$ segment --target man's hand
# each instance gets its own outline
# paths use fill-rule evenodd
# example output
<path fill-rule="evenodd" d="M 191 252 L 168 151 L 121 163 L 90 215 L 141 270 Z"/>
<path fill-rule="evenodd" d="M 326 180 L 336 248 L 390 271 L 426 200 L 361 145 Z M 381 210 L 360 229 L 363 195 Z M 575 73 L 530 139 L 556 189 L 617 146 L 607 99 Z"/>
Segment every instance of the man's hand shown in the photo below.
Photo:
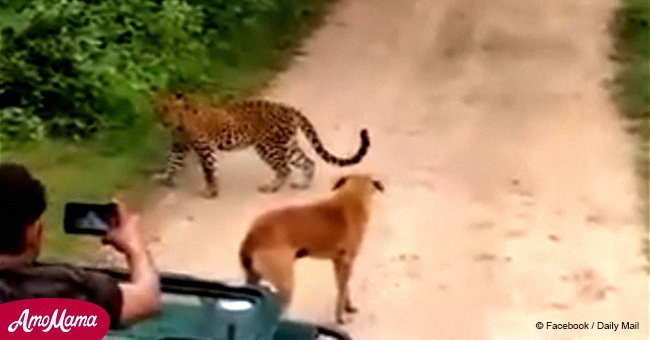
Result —
<path fill-rule="evenodd" d="M 121 324 L 129 324 L 149 317 L 161 310 L 161 294 L 158 274 L 146 248 L 145 243 L 138 228 L 139 216 L 130 214 L 120 202 L 114 201 L 117 205 L 118 211 L 118 217 L 115 225 L 110 228 L 102 242 L 111 245 L 118 251 L 126 255 L 127 262 L 130 272 L 130 281 L 121 283 L 119 287 L 122 293 L 123 299 L 121 314 Z"/>
<path fill-rule="evenodd" d="M 110 244 L 118 251 L 125 254 L 127 256 L 132 256 L 134 253 L 145 252 L 145 244 L 140 232 L 138 229 L 139 221 L 139 216 L 134 214 L 129 213 L 121 202 L 114 200 L 114 202 L 117 206 L 118 215 L 117 218 L 116 225 L 111 226 L 102 242 L 105 244 Z"/>

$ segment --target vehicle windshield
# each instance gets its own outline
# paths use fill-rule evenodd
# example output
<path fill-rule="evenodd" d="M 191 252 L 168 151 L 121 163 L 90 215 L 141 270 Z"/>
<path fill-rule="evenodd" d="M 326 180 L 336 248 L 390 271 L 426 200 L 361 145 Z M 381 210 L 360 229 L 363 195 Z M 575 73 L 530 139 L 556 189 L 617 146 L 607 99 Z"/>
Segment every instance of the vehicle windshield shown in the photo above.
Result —
<path fill-rule="evenodd" d="M 263 339 L 262 336 L 272 334 L 277 322 L 277 315 L 264 305 L 264 301 L 250 298 L 209 297 L 189 294 L 163 293 L 163 311 L 157 316 L 124 329 L 110 331 L 105 339 L 185 339 Z"/>

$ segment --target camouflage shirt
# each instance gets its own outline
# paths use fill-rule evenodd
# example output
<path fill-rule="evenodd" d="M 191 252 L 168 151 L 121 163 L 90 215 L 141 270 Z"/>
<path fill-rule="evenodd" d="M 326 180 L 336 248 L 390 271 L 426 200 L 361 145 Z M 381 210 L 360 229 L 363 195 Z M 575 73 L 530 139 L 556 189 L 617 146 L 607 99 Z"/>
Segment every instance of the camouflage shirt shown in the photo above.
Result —
<path fill-rule="evenodd" d="M 5 268 L 0 268 L 0 303 L 32 298 L 67 298 L 87 301 L 95 304 L 106 310 L 110 318 L 111 328 L 116 328 L 119 324 L 122 305 L 122 295 L 117 281 L 108 275 L 80 269 L 66 265 L 51 265 L 33 264 L 35 265 Z"/>

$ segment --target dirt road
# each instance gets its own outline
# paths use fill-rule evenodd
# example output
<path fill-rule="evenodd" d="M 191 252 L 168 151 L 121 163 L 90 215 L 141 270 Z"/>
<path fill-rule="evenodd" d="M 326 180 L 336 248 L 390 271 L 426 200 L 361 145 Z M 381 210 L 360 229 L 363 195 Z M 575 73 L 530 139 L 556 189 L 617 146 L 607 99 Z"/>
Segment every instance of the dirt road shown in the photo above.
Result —
<path fill-rule="evenodd" d="M 373 144 L 367 159 L 353 169 L 336 169 L 319 161 L 313 189 L 302 192 L 286 189 L 274 195 L 257 194 L 255 187 L 272 175 L 252 151 L 224 154 L 221 158 L 221 197 L 209 201 L 197 195 L 202 185 L 196 163 L 185 174 L 178 189 L 170 191 L 148 211 L 148 220 L 161 239 L 153 247 L 160 267 L 214 278 L 242 280 L 236 257 L 238 245 L 253 217 L 267 208 L 324 196 L 335 175 L 351 171 L 371 171 L 384 179 L 388 191 L 379 200 L 352 280 L 352 294 L 362 311 L 345 327 L 357 339 L 648 339 L 648 281 L 641 252 L 642 224 L 638 217 L 632 141 L 622 130 L 622 124 L 601 82 L 611 75 L 606 25 L 615 1 L 517 0 L 350 0 L 339 3 L 325 25 L 305 46 L 306 55 L 297 59 L 293 67 L 279 78 L 267 96 L 300 107 L 314 123 L 328 147 L 339 154 L 351 153 L 357 146 L 359 128 L 368 127 Z M 334 281 L 329 263 L 302 260 L 298 265 L 296 294 L 291 316 L 330 323 L 333 317 Z M 639 330 L 537 330 L 538 321 L 559 323 L 640 322 Z"/>

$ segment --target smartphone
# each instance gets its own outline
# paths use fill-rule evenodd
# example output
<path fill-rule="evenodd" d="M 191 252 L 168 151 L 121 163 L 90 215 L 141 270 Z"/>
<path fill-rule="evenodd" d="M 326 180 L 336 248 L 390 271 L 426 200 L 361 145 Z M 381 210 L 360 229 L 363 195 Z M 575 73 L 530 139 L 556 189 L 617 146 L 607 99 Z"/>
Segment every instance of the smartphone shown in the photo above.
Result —
<path fill-rule="evenodd" d="M 72 202 L 66 204 L 64 215 L 64 233 L 71 234 L 97 235 L 101 236 L 105 235 L 110 228 L 118 224 L 118 220 L 117 205 L 113 203 L 103 204 L 93 204 Z"/>

